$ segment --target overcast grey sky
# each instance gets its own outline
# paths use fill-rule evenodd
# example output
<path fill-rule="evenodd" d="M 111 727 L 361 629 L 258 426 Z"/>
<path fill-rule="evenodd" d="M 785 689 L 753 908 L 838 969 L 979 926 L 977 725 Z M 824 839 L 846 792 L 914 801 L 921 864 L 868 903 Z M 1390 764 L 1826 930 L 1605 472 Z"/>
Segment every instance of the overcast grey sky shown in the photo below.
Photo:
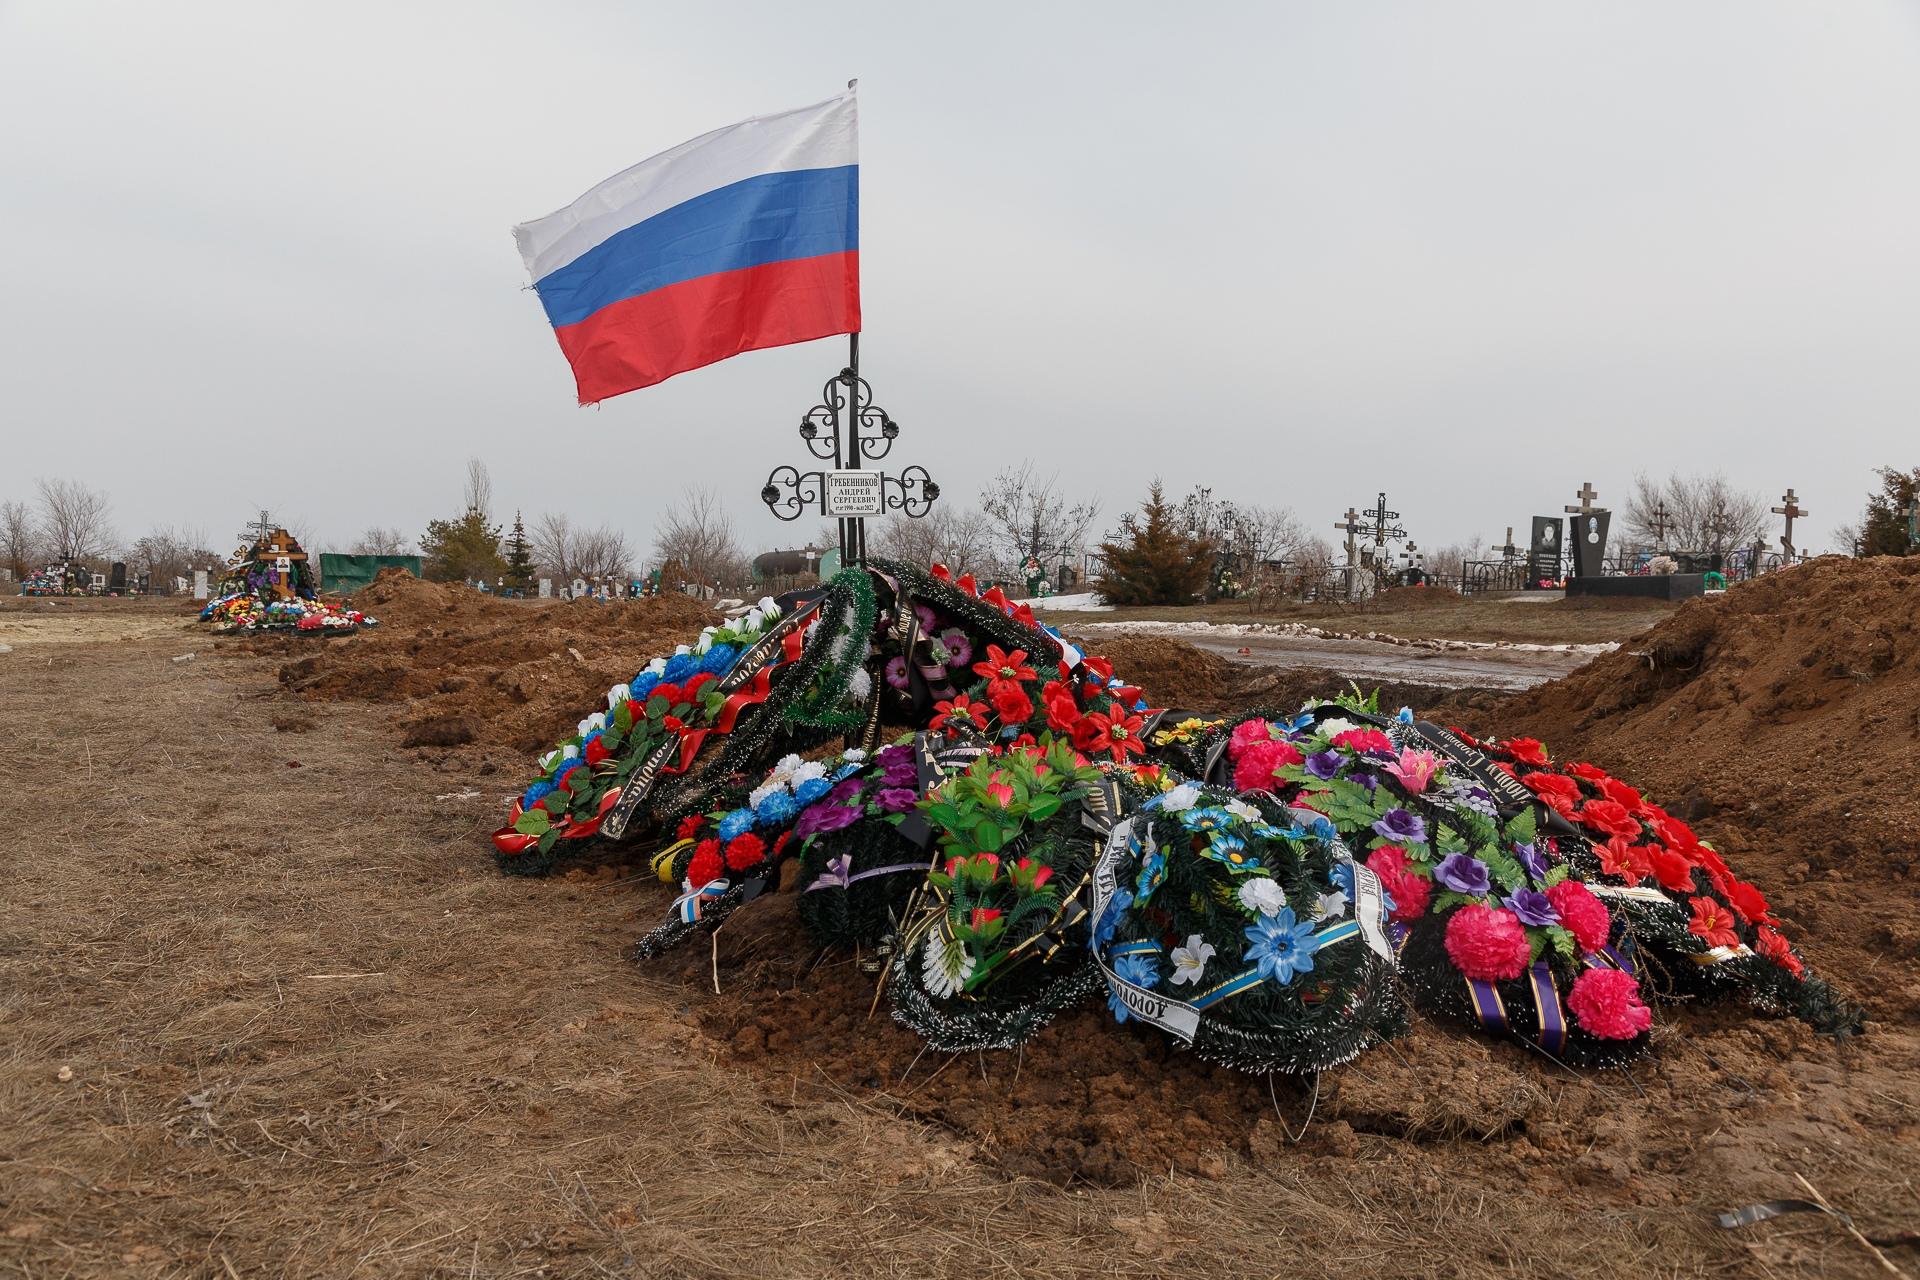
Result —
<path fill-rule="evenodd" d="M 1116 514 L 1158 473 L 1176 491 L 1200 481 L 1237 500 L 1289 505 L 1330 538 L 1336 514 L 1384 489 L 1420 542 L 1431 547 L 1559 510 L 1583 479 L 1619 499 L 1634 471 L 1719 469 L 1772 498 L 1792 483 L 1812 511 L 1810 546 L 1856 515 L 1876 464 L 1920 465 L 1920 26 L 1913 5 L 1853 0 L 961 5 L 730 4 L 0 0 L 0 234 L 10 252 L 0 308 L 0 498 L 29 496 L 35 476 L 77 475 L 110 492 L 124 537 L 162 521 L 203 526 L 221 546 L 260 504 L 302 517 L 338 547 L 373 523 L 410 529 L 457 510 L 466 455 L 490 462 L 498 507 L 619 522 L 643 548 L 659 512 L 687 482 L 722 489 L 754 546 L 802 539 L 818 522 L 779 527 L 755 498 L 769 466 L 800 457 L 793 426 L 844 357 L 843 339 L 746 355 L 583 410 L 508 233 L 638 159 L 737 118 L 813 102 L 861 78 L 864 370 L 905 430 L 894 457 L 926 464 L 961 503 L 999 466 L 1031 457 Z"/>

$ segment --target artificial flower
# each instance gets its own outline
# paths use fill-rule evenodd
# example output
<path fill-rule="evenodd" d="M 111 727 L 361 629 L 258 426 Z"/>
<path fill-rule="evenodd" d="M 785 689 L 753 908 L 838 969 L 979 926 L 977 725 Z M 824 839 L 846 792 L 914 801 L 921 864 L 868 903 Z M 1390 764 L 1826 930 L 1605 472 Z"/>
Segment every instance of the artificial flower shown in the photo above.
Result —
<path fill-rule="evenodd" d="M 1237 889 L 1237 897 L 1240 903 L 1256 916 L 1272 916 L 1287 905 L 1287 898 L 1281 886 L 1273 878 L 1261 876 L 1244 881 Z"/>
<path fill-rule="evenodd" d="M 1692 868 L 1683 856 L 1663 846 L 1645 846 L 1645 852 L 1653 874 L 1663 888 L 1676 892 L 1691 892 L 1695 887 Z"/>
<path fill-rule="evenodd" d="M 694 888 L 699 888 L 719 877 L 725 866 L 719 840 L 710 838 L 700 843 L 696 848 L 689 862 L 686 878 Z"/>
<path fill-rule="evenodd" d="M 1433 880 L 1448 890 L 1474 897 L 1486 896 L 1490 891 L 1491 886 L 1488 868 L 1482 860 L 1462 852 L 1447 854 L 1433 869 Z"/>
<path fill-rule="evenodd" d="M 947 652 L 947 664 L 950 670 L 962 670 L 970 664 L 972 657 L 971 643 L 964 632 L 955 626 L 940 633 L 940 643 Z"/>
<path fill-rule="evenodd" d="M 1504 900 L 1505 904 L 1523 924 L 1532 927 L 1543 928 L 1559 924 L 1560 918 L 1549 897 L 1541 891 L 1529 888 L 1523 888 L 1515 891 Z"/>
<path fill-rule="evenodd" d="M 1525 928 L 1511 911 L 1490 906 L 1474 904 L 1459 908 L 1447 923 L 1444 945 L 1456 969 L 1469 979 L 1488 981 L 1508 980 L 1519 977 L 1530 961 L 1531 951 Z"/>
<path fill-rule="evenodd" d="M 1346 748 L 1360 754 L 1374 754 L 1391 757 L 1394 752 L 1393 744 L 1385 732 L 1372 728 L 1354 728 L 1343 731 L 1331 739 L 1332 746 Z"/>
<path fill-rule="evenodd" d="M 1216 948 L 1199 934 L 1188 935 L 1184 946 L 1174 948 L 1170 954 L 1173 968 L 1169 981 L 1174 985 L 1188 984 L 1197 985 L 1202 979 L 1207 964 L 1216 953 Z"/>
<path fill-rule="evenodd" d="M 1382 838 L 1398 843 L 1417 844 L 1425 842 L 1427 834 L 1423 819 L 1406 809 L 1395 806 L 1373 824 L 1371 829 Z"/>
<path fill-rule="evenodd" d="M 1155 956 L 1146 953 L 1132 952 L 1118 958 L 1114 967 L 1115 974 L 1125 981 L 1139 987 L 1151 989 L 1158 983 L 1159 975 Z M 1118 1022 L 1124 1023 L 1129 1020 L 1130 1010 L 1117 992 L 1109 991 L 1109 1007 Z"/>
<path fill-rule="evenodd" d="M 1773 928 L 1762 926 L 1756 930 L 1755 949 L 1760 955 L 1787 969 L 1796 977 L 1802 976 L 1804 965 L 1793 951 L 1787 939 Z"/>
<path fill-rule="evenodd" d="M 1242 722 L 1232 731 L 1229 741 L 1229 757 L 1236 760 L 1244 751 L 1255 743 L 1270 740 L 1272 736 L 1270 723 L 1264 719 L 1255 718 Z"/>
<path fill-rule="evenodd" d="M 989 698 L 1003 726 L 1023 723 L 1033 715 L 1034 709 L 1032 701 L 1017 684 L 989 685 Z"/>
<path fill-rule="evenodd" d="M 796 783 L 792 794 L 796 803 L 804 806 L 812 803 L 828 793 L 832 789 L 832 785 L 825 777 L 812 777 Z"/>
<path fill-rule="evenodd" d="M 1541 743 L 1537 739 L 1525 738 L 1515 738 L 1501 744 L 1504 751 L 1521 763 L 1543 768 L 1549 767 L 1550 762 Z"/>
<path fill-rule="evenodd" d="M 765 842 L 758 836 L 749 832 L 737 836 L 726 844 L 724 857 L 727 866 L 734 871 L 742 871 L 758 865 L 765 859 L 766 851 Z"/>
<path fill-rule="evenodd" d="M 800 838 L 841 830 L 857 821 L 860 816 L 860 810 L 851 806 L 822 801 L 806 809 L 800 816 L 793 829 L 794 836 Z"/>
<path fill-rule="evenodd" d="M 1243 953 L 1243 961 L 1253 964 L 1262 978 L 1284 983 L 1291 982 L 1296 975 L 1313 970 L 1313 928 L 1310 923 L 1298 922 L 1290 908 L 1283 907 L 1273 914 L 1260 916 L 1242 931 L 1250 944 Z"/>
<path fill-rule="evenodd" d="M 1713 899 L 1702 896 L 1693 896 L 1689 900 L 1693 915 L 1688 924 L 1689 932 L 1700 938 L 1710 947 L 1736 947 L 1739 943 L 1735 920 L 1730 910 Z"/>
<path fill-rule="evenodd" d="M 1201 794 L 1199 787 L 1192 783 L 1183 783 L 1164 793 L 1159 803 L 1161 808 L 1168 813 L 1180 813 L 1192 808 L 1199 801 Z"/>
<path fill-rule="evenodd" d="M 1732 909 L 1749 923 L 1762 924 L 1772 923 L 1769 904 L 1761 891 L 1751 884 L 1737 880 L 1731 880 L 1727 887 L 1726 896 Z"/>
<path fill-rule="evenodd" d="M 1092 728 L 1087 749 L 1111 752 L 1115 762 L 1124 761 L 1128 753 L 1144 754 L 1145 745 L 1140 736 L 1142 716 L 1130 715 L 1116 705 L 1106 713 L 1088 712 L 1083 722 Z"/>
<path fill-rule="evenodd" d="M 1606 834 L 1634 837 L 1641 833 L 1641 824 L 1626 807 L 1617 801 L 1601 799 L 1589 801 L 1573 815 L 1583 825 Z"/>
<path fill-rule="evenodd" d="M 1515 844 L 1514 852 L 1529 877 L 1535 881 L 1543 881 L 1548 873 L 1549 865 L 1546 856 L 1536 845 L 1529 843 Z"/>
<path fill-rule="evenodd" d="M 1308 773 L 1322 781 L 1329 781 L 1335 778 L 1346 763 L 1346 757 L 1336 751 L 1328 750 L 1307 756 L 1304 763 Z"/>
<path fill-rule="evenodd" d="M 1431 900 L 1433 882 L 1415 872 L 1404 850 L 1395 845 L 1386 845 L 1372 851 L 1366 860 L 1367 867 L 1375 873 L 1393 903 L 1391 919 L 1404 923 L 1410 923 L 1424 917 Z"/>
<path fill-rule="evenodd" d="M 1273 789 L 1273 783 L 1279 769 L 1301 763 L 1303 758 L 1298 749 L 1285 740 L 1265 740 L 1255 742 L 1246 749 L 1235 767 L 1234 786 L 1237 791 L 1265 791 Z"/>
<path fill-rule="evenodd" d="M 1591 968 L 1576 977 L 1565 1003 L 1582 1029 L 1599 1039 L 1632 1040 L 1651 1026 L 1651 1011 L 1640 999 L 1638 981 L 1630 974 L 1614 968 Z"/>
<path fill-rule="evenodd" d="M 937 731 L 951 726 L 956 729 L 979 729 L 984 723 L 985 707 L 965 694 L 958 694 L 953 699 L 940 701 L 935 704 L 936 714 L 930 722 L 930 728 Z"/>
<path fill-rule="evenodd" d="M 1630 886 L 1636 886 L 1644 876 L 1652 874 L 1652 864 L 1644 847 L 1630 845 L 1626 837 L 1617 836 L 1593 846 L 1604 874 L 1621 879 Z"/>
<path fill-rule="evenodd" d="M 717 835 L 723 842 L 732 840 L 752 827 L 755 819 L 754 810 L 742 808 L 729 812 L 718 824 Z"/>
<path fill-rule="evenodd" d="M 753 809 L 755 824 L 762 826 L 785 826 L 798 812 L 802 804 L 795 795 L 782 788 L 768 794 Z"/>
<path fill-rule="evenodd" d="M 907 788 L 884 788 L 877 793 L 876 800 L 881 809 L 890 814 L 903 813 L 913 808 L 917 802 L 918 796 L 914 790 Z"/>
<path fill-rule="evenodd" d="M 1425 792 L 1440 768 L 1440 759 L 1433 752 L 1409 748 L 1402 751 L 1396 761 L 1385 766 L 1385 771 L 1399 780 L 1408 792 L 1418 795 Z"/>
<path fill-rule="evenodd" d="M 1315 907 L 1315 917 L 1322 920 L 1342 917 L 1347 913 L 1349 900 L 1345 893 L 1335 890 L 1317 895 Z"/>
<path fill-rule="evenodd" d="M 1536 795 L 1540 800 L 1562 816 L 1571 818 L 1574 814 L 1581 795 L 1578 784 L 1571 779 L 1560 775 L 1536 771 L 1522 774 L 1518 780 Z"/>
<path fill-rule="evenodd" d="M 987 647 L 985 660 L 975 664 L 973 670 L 988 680 L 990 685 L 997 683 L 1011 683 L 1038 679 L 1034 669 L 1026 664 L 1027 652 L 1018 648 L 1009 653 L 990 643 Z"/>
<path fill-rule="evenodd" d="M 1558 915 L 1560 924 L 1572 934 L 1580 951 L 1584 953 L 1596 952 L 1607 944 L 1611 930 L 1611 917 L 1606 907 L 1587 886 L 1568 878 L 1548 888 L 1545 895 Z"/>

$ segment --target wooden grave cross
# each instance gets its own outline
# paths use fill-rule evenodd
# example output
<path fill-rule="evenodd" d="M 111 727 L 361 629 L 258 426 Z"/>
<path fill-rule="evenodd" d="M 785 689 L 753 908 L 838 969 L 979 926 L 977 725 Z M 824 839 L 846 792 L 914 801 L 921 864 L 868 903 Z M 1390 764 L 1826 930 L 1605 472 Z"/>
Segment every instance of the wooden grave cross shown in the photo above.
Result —
<path fill-rule="evenodd" d="M 1518 555 L 1518 549 L 1513 540 L 1513 527 L 1509 525 L 1506 529 L 1506 539 L 1503 545 L 1490 548 L 1490 550 L 1501 552 L 1505 563 L 1512 563 Z"/>
<path fill-rule="evenodd" d="M 1806 516 L 1810 513 L 1799 507 L 1794 489 L 1790 486 L 1782 498 L 1783 505 L 1771 507 L 1772 512 L 1784 516 L 1785 530 L 1781 542 L 1785 552 L 1786 559 L 1790 564 L 1795 555 L 1795 547 L 1792 539 L 1793 523 L 1796 517 Z"/>
<path fill-rule="evenodd" d="M 307 555 L 284 529 L 275 529 L 271 535 L 263 538 L 266 545 L 261 554 L 262 558 L 272 557 L 272 575 L 270 584 L 277 597 L 282 600 L 294 599 L 295 593 L 291 584 L 294 563 L 307 560 Z"/>
<path fill-rule="evenodd" d="M 1356 536 L 1362 527 L 1358 524 L 1359 513 L 1350 506 L 1342 523 L 1335 525 L 1336 529 L 1347 533 L 1346 542 L 1347 563 L 1350 568 L 1356 565 L 1358 557 L 1356 541 Z"/>

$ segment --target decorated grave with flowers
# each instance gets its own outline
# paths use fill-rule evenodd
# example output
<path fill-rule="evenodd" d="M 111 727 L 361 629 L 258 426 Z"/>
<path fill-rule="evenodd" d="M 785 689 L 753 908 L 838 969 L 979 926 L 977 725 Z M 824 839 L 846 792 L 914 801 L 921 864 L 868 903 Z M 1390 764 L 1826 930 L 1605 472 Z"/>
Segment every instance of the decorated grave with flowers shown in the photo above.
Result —
<path fill-rule="evenodd" d="M 1103 996 L 1117 1024 L 1148 1025 L 1207 1059 L 1250 1071 L 1306 1073 L 1340 1064 L 1401 1033 L 1416 1012 L 1472 1032 L 1514 1039 L 1558 1063 L 1611 1066 L 1648 1051 L 1656 1004 L 1730 998 L 1840 1037 L 1861 1029 L 1861 1011 L 1808 970 L 1764 898 L 1679 818 L 1590 764 L 1555 764 L 1532 739 L 1486 741 L 1383 710 L 1356 691 L 1304 707 L 1215 720 L 1149 707 L 1140 691 L 1002 595 L 945 573 L 878 561 L 808 593 L 766 601 L 649 663 L 541 760 L 493 842 L 502 871 L 539 875 L 605 841 L 644 841 L 660 879 L 680 887 L 666 919 L 635 947 L 643 962 L 708 932 L 763 895 L 795 894 L 804 947 L 846 948 L 878 959 L 877 984 L 895 1019 L 944 1052 L 1017 1047 L 1071 1005 Z"/>
<path fill-rule="evenodd" d="M 377 625 L 377 620 L 342 603 L 319 599 L 317 580 L 306 552 L 295 538 L 283 528 L 265 529 L 251 543 L 236 552 L 213 596 L 198 616 L 215 632 L 247 634 L 273 632 L 313 635 L 344 635 L 365 626 Z"/>

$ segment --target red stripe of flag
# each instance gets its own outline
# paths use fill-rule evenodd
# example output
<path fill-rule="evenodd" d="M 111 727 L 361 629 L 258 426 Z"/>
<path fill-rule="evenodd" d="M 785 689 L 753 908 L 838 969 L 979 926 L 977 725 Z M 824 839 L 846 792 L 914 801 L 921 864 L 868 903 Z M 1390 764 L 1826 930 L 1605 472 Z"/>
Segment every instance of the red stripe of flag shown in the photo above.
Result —
<path fill-rule="evenodd" d="M 744 352 L 859 331 L 858 251 L 783 261 L 691 279 L 606 306 L 585 319 L 554 331 L 575 374 L 580 404 L 590 404 Z"/>

